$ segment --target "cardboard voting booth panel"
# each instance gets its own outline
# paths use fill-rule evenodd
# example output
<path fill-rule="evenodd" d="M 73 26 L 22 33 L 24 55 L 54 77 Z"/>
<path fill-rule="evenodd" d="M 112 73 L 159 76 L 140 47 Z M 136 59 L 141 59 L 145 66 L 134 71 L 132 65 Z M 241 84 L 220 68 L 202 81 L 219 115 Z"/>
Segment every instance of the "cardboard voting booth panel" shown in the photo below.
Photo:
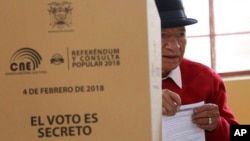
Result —
<path fill-rule="evenodd" d="M 106 1 L 96 0 L 28 0 L 22 1 L 18 0 L 2 1 L 0 12 L 1 18 L 0 34 L 1 40 L 0 44 L 1 82 L 0 89 L 1 93 L 0 104 L 0 141 L 35 141 L 39 140 L 66 141 L 72 140 L 77 141 L 83 140 L 94 141 L 159 141 L 161 126 L 161 81 L 160 40 L 160 23 L 156 8 L 153 0 L 110 0 Z"/>

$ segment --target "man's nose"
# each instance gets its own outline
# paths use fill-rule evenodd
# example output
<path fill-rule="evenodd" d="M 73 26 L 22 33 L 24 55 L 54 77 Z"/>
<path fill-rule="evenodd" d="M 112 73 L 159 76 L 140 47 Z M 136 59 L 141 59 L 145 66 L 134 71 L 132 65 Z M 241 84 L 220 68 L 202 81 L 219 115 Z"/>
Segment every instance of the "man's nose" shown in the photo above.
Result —
<path fill-rule="evenodd" d="M 173 38 L 171 39 L 170 39 L 164 42 L 163 44 L 163 48 L 166 48 L 171 50 L 175 50 L 180 48 L 180 44 L 177 39 Z"/>

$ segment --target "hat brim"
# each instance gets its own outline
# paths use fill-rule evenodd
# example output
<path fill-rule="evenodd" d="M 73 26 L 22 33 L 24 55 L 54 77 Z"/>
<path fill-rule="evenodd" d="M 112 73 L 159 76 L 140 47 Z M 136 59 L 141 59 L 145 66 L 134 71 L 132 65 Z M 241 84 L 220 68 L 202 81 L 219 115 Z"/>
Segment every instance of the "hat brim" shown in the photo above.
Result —
<path fill-rule="evenodd" d="M 185 19 L 180 19 L 166 20 L 162 20 L 161 23 L 161 28 L 165 28 L 176 27 L 180 27 L 194 24 L 198 22 L 196 19 L 188 18 L 183 18 Z"/>

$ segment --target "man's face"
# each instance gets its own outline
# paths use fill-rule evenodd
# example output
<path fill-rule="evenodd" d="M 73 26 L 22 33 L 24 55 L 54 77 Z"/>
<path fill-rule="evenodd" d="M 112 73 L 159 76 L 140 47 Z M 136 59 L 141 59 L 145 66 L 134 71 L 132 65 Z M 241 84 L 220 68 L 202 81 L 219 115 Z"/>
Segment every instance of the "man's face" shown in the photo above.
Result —
<path fill-rule="evenodd" d="M 185 27 L 176 27 L 172 28 L 162 28 L 161 32 L 162 44 L 162 75 L 163 77 L 167 75 L 168 75 L 169 72 L 177 67 L 181 62 L 183 58 L 185 50 L 186 42 L 186 32 Z"/>

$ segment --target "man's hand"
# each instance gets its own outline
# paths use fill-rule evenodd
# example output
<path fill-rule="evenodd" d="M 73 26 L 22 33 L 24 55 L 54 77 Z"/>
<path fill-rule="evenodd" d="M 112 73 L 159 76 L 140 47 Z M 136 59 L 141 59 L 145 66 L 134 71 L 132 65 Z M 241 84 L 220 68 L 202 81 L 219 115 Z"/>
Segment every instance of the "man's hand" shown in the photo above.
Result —
<path fill-rule="evenodd" d="M 194 110 L 194 114 L 192 116 L 193 123 L 197 124 L 198 127 L 205 130 L 210 131 L 212 131 L 217 128 L 217 127 L 219 120 L 220 115 L 218 107 L 216 104 L 208 103 L 210 104 L 204 104 L 203 106 L 199 107 Z"/>
<path fill-rule="evenodd" d="M 164 115 L 171 116 L 175 115 L 178 110 L 178 109 L 181 105 L 181 99 L 179 95 L 169 90 L 165 89 L 163 90 L 162 91 L 162 114 Z"/>

